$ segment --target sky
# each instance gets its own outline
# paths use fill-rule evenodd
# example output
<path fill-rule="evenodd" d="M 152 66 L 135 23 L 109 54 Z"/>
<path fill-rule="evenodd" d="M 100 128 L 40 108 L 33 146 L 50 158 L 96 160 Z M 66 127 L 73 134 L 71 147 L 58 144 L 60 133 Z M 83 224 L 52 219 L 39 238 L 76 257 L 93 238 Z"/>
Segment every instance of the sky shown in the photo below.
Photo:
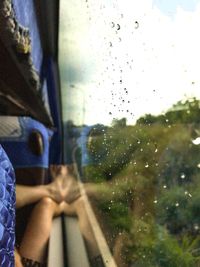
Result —
<path fill-rule="evenodd" d="M 156 115 L 166 111 L 178 101 L 193 97 L 200 98 L 200 54 L 199 50 L 200 44 L 199 30 L 200 22 L 200 0 L 87 0 L 83 1 L 77 0 L 61 0 L 60 21 L 60 32 L 59 55 L 61 75 L 63 110 L 64 120 L 72 120 L 77 124 L 90 124 L 103 123 L 109 125 L 113 119 L 126 117 L 129 124 L 134 124 L 139 117 L 149 113 Z"/>

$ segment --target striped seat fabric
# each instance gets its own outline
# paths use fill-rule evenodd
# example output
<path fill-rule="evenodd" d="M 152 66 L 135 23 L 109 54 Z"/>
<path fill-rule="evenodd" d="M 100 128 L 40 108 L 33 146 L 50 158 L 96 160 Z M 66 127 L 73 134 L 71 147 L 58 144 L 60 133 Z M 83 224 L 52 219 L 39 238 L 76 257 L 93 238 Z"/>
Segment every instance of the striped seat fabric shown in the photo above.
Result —
<path fill-rule="evenodd" d="M 0 147 L 0 266 L 5 267 L 14 267 L 14 255 L 15 233 L 15 177 L 13 168 L 11 163 L 1 145 Z"/>

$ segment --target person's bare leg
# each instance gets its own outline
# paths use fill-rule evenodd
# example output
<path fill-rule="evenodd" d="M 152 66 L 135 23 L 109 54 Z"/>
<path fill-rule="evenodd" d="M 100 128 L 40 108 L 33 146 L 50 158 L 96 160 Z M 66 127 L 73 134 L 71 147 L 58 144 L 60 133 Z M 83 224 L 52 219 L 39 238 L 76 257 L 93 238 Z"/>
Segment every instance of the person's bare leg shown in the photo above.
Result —
<path fill-rule="evenodd" d="M 51 199 L 46 197 L 36 204 L 36 205 L 32 213 L 23 238 L 20 247 L 19 252 L 21 256 L 27 258 L 43 263 L 45 259 L 47 243 L 49 238 L 52 225 L 52 220 L 54 216 L 57 216 L 63 212 L 69 216 L 78 216 L 80 230 L 86 243 L 87 248 L 90 260 L 99 255 L 98 247 L 85 210 L 84 201 L 83 197 L 81 197 L 70 205 L 64 202 L 58 204 Z"/>
<path fill-rule="evenodd" d="M 45 197 L 49 197 L 53 199 L 55 201 L 59 203 L 62 202 L 63 199 L 65 195 L 65 191 L 63 188 L 63 183 L 64 177 L 59 177 L 56 179 L 51 183 L 46 185 L 32 186 L 16 185 L 16 208 L 20 208 L 29 204 L 31 204 L 36 202 Z"/>
<path fill-rule="evenodd" d="M 77 215 L 78 217 L 79 225 L 81 233 L 85 241 L 87 249 L 89 256 L 90 259 L 92 259 L 98 256 L 99 254 L 98 246 L 97 245 L 94 234 L 91 227 L 85 208 L 84 200 L 84 196 L 83 196 L 79 198 L 71 204 L 70 205 L 66 203 L 63 206 L 63 203 L 62 203 L 64 211 L 65 214 L 70 216 Z"/>
<path fill-rule="evenodd" d="M 47 243 L 48 241 L 52 225 L 52 221 L 53 217 L 59 215 L 62 211 L 62 205 L 58 204 L 51 199 L 45 196 L 35 207 L 31 215 L 21 244 L 19 250 L 21 256 L 38 262 L 43 263 L 45 259 Z"/>
<path fill-rule="evenodd" d="M 63 182 L 63 187 L 65 195 L 64 200 L 66 201 L 62 203 L 61 203 L 63 210 L 66 215 L 71 216 L 77 215 L 78 217 L 80 230 L 85 241 L 90 259 L 92 259 L 98 256 L 99 256 L 99 252 L 97 243 L 88 218 L 87 213 L 85 209 L 85 205 L 84 196 L 81 196 L 80 190 L 80 186 L 76 179 L 74 172 L 74 166 L 69 166 L 63 165 L 58 167 L 54 166 L 51 167 L 51 171 L 56 174 L 52 175 L 55 176 L 59 174 L 59 172 L 63 174 L 60 174 L 64 177 Z M 58 168 L 60 168 L 59 170 L 58 172 Z"/>
<path fill-rule="evenodd" d="M 15 257 L 15 267 L 23 267 L 23 266 L 21 262 L 21 258 L 17 250 L 15 249 L 14 253 Z"/>

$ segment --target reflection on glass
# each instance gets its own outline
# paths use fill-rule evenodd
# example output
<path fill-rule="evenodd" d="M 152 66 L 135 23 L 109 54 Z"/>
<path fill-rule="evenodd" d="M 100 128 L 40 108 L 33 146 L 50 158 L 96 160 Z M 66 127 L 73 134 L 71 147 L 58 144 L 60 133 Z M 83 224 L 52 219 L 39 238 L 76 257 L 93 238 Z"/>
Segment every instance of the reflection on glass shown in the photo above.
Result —
<path fill-rule="evenodd" d="M 199 238 L 200 228 L 200 124 L 200 94 L 199 85 L 200 55 L 199 51 L 200 43 L 198 36 L 200 21 L 200 1 L 187 1 L 179 0 L 171 1 L 149 0 L 137 1 L 123 0 L 82 1 L 75 0 L 71 1 L 61 1 L 60 61 L 61 65 L 63 112 L 65 122 L 66 160 L 69 163 L 76 159 L 82 179 L 98 220 L 110 248 L 119 267 L 174 267 L 178 266 L 193 267 L 200 266 L 200 242 Z"/>

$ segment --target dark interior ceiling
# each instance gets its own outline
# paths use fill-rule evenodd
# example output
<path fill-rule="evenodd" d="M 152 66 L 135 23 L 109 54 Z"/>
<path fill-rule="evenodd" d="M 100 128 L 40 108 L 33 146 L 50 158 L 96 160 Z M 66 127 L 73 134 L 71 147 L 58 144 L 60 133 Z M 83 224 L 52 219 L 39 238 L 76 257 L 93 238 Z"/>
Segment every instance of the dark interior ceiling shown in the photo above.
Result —
<path fill-rule="evenodd" d="M 40 93 L 29 85 L 25 74 L 11 46 L 0 36 L 0 106 L 0 115 L 27 115 L 32 117 L 51 127 L 53 124 L 44 106 Z M 51 56 L 57 63 L 58 51 L 58 38 L 59 16 L 59 0 L 34 0 L 42 44 L 43 52 L 44 56 Z"/>
<path fill-rule="evenodd" d="M 58 54 L 58 42 L 59 22 L 59 0 L 34 0 L 35 5 L 36 9 L 39 26 L 44 54 L 47 56 L 51 56 L 56 60 L 57 60 Z"/>

